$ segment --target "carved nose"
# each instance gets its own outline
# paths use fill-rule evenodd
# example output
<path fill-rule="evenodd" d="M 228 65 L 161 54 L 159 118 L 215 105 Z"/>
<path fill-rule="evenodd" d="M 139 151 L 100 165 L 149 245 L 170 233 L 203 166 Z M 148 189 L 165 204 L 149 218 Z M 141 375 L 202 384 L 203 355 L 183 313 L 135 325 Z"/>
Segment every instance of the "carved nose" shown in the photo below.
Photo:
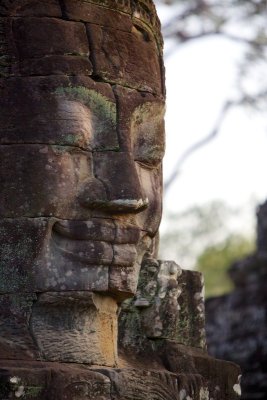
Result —
<path fill-rule="evenodd" d="M 142 191 L 132 155 L 128 153 L 104 152 L 94 153 L 94 173 L 95 177 L 87 180 L 81 189 L 79 195 L 79 202 L 85 207 L 93 209 L 102 209 L 109 212 L 140 212 L 148 206 L 148 200 L 144 195 Z"/>

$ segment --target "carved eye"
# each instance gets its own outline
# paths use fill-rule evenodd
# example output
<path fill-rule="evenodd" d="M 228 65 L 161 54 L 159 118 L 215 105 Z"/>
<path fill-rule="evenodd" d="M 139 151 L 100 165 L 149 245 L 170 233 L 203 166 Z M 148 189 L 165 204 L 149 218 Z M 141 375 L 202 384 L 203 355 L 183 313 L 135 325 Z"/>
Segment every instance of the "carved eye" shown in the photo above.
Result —
<path fill-rule="evenodd" d="M 131 132 L 133 147 L 134 160 L 146 168 L 155 168 L 160 164 L 164 155 L 165 147 L 164 124 L 164 114 L 165 110 L 162 103 L 151 102 L 147 102 L 137 108 L 132 115 Z"/>

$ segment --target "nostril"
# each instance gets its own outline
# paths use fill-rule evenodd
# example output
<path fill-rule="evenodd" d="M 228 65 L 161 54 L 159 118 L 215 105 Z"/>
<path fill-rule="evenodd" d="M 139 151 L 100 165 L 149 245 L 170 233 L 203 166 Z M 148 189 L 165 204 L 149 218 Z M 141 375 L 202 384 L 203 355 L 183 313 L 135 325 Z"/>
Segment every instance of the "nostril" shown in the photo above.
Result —
<path fill-rule="evenodd" d="M 148 198 L 143 199 L 141 198 L 131 198 L 131 196 L 122 195 L 111 197 L 111 193 L 107 194 L 107 189 L 104 185 L 102 181 L 96 178 L 90 178 L 84 182 L 79 192 L 78 196 L 78 200 L 80 204 L 84 207 L 92 209 L 101 209 L 107 212 L 111 212 L 118 213 L 126 212 L 137 213 L 147 208 L 149 203 Z"/>

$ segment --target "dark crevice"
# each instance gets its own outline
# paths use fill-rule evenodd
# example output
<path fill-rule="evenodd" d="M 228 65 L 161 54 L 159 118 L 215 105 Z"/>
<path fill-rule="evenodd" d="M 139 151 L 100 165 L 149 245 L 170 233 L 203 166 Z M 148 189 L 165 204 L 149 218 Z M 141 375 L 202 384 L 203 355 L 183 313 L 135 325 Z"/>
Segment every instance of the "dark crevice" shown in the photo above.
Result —
<path fill-rule="evenodd" d="M 142 34 L 143 39 L 145 42 L 149 42 L 151 41 L 149 33 L 143 28 L 139 25 L 135 24 L 133 24 L 137 31 L 140 32 L 141 36 Z"/>
<path fill-rule="evenodd" d="M 36 300 L 33 302 L 30 315 L 28 324 L 29 332 L 30 335 L 35 346 L 37 351 L 39 352 L 39 357 L 38 357 L 40 360 L 41 361 L 45 360 L 45 358 L 43 355 L 37 340 L 34 334 L 32 320 L 33 315 L 34 303 L 38 302 L 38 299 Z M 37 299 L 38 297 L 38 293 L 37 295 L 36 293 Z"/>
<path fill-rule="evenodd" d="M 112 90 L 116 101 L 116 132 L 118 140 L 119 146 L 121 149 L 123 145 L 122 140 L 120 133 L 119 120 L 120 122 L 120 114 L 119 99 L 115 89 L 116 89 L 116 86 L 112 86 Z"/>
<path fill-rule="evenodd" d="M 90 28 L 88 24 L 85 24 L 86 33 L 88 42 L 89 54 L 89 61 L 90 61 L 93 68 L 93 75 L 96 76 L 97 76 L 96 71 L 96 59 L 93 51 L 91 45 L 93 42 L 91 35 Z"/>
<path fill-rule="evenodd" d="M 66 6 L 64 0 L 58 0 L 59 2 L 59 3 L 61 10 L 62 14 L 62 18 L 65 20 L 69 20 L 69 18 L 66 10 Z"/>
<path fill-rule="evenodd" d="M 100 75 L 94 73 L 89 77 L 96 82 L 105 83 L 103 79 L 102 79 Z"/>
<path fill-rule="evenodd" d="M 112 246 L 112 259 L 110 264 L 109 267 L 112 267 L 114 263 L 115 257 L 115 252 L 114 243 L 117 236 L 118 228 L 115 220 L 113 220 L 114 230 L 114 236 Z M 110 272 L 109 270 L 109 274 L 110 276 Z"/>
<path fill-rule="evenodd" d="M 66 144 L 48 143 L 39 143 L 25 142 L 21 143 L 11 142 L 9 143 L 0 143 L 0 148 L 3 146 L 40 146 L 57 147 L 61 147 L 69 149 L 75 151 L 75 150 L 79 150 L 83 152 L 90 153 L 96 152 L 98 150 L 87 149 L 89 148 L 84 148 L 79 146 L 75 146 Z M 111 151 L 113 150 L 108 150 Z"/>
<path fill-rule="evenodd" d="M 105 79 L 98 74 L 94 73 L 91 75 L 86 75 L 80 74 L 76 75 L 56 74 L 58 75 L 53 74 L 47 75 L 41 75 L 19 76 L 11 76 L 3 78 L 4 77 L 0 77 L 0 82 L 5 80 L 6 81 L 14 79 L 27 79 L 31 78 L 35 79 L 42 78 L 64 77 L 87 77 L 91 79 L 95 82 L 105 83 L 114 86 L 119 86 L 127 89 L 135 90 L 140 93 L 148 94 L 152 95 L 157 98 L 162 98 L 162 94 L 147 90 L 142 89 L 129 85 L 120 83 L 115 80 L 113 80 Z"/>
<path fill-rule="evenodd" d="M 40 143 L 26 142 L 21 143 L 12 142 L 8 143 L 1 143 L 0 141 L 0 148 L 3 146 L 41 146 L 56 147 L 65 148 L 69 150 L 70 151 L 74 151 L 79 150 L 82 152 L 95 154 L 94 153 L 112 152 L 117 153 L 118 153 L 118 149 L 116 148 L 99 148 L 89 149 L 85 147 L 72 145 L 65 144 L 51 143 L 46 143 L 38 142 Z"/>

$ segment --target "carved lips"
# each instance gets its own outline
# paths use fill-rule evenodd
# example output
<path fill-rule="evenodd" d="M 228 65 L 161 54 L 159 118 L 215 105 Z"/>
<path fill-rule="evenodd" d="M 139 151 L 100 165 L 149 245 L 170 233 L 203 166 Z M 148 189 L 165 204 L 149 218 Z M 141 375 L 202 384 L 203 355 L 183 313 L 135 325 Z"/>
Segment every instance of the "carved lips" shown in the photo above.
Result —
<path fill-rule="evenodd" d="M 135 263 L 137 256 L 137 252 L 136 247 L 140 239 L 141 233 L 140 229 L 133 225 L 123 225 L 117 221 L 112 219 L 107 219 L 95 218 L 89 221 L 77 221 L 63 220 L 59 221 L 54 224 L 52 238 L 55 245 L 65 257 L 87 264 L 108 265 L 116 265 L 131 266 Z"/>

